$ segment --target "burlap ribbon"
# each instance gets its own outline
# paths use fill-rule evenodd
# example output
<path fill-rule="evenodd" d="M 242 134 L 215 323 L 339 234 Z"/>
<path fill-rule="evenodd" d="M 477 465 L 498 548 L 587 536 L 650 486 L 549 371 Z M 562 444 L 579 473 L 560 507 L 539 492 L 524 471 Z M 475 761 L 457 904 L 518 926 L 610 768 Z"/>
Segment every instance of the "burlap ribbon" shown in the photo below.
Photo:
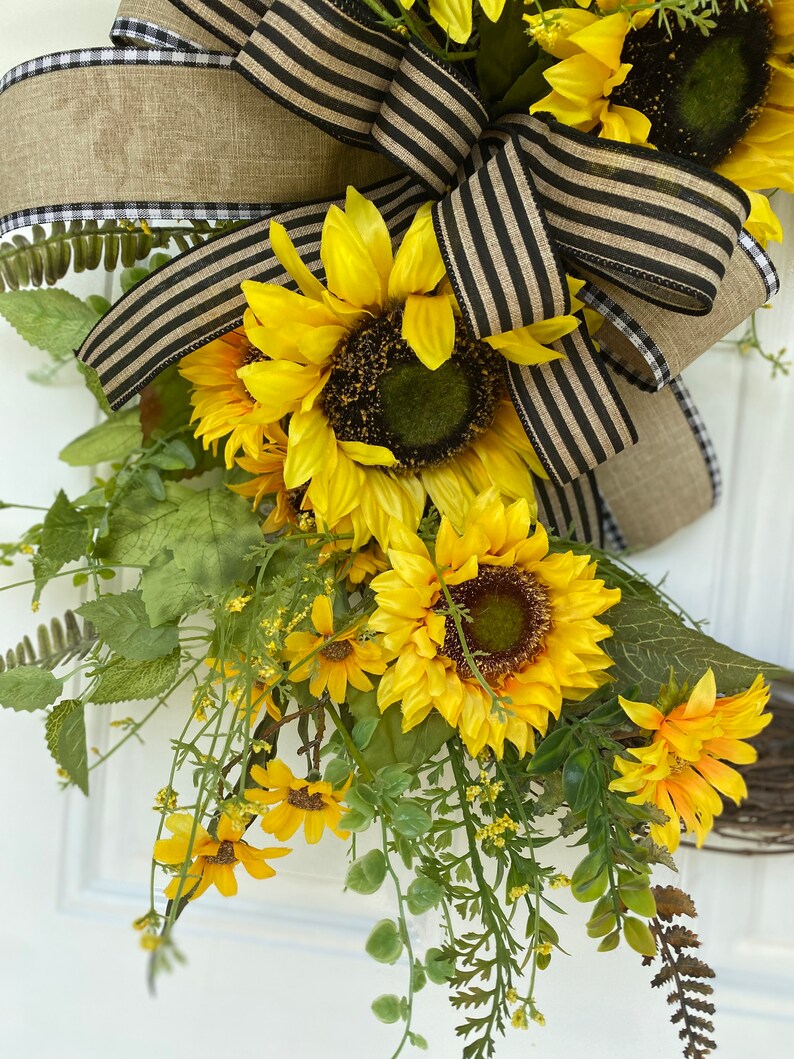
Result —
<path fill-rule="evenodd" d="M 709 508 L 718 490 L 718 470 L 707 438 L 677 374 L 775 293 L 778 281 L 766 254 L 743 230 L 747 200 L 735 186 L 706 170 L 658 153 L 585 136 L 538 116 L 512 115 L 489 128 L 486 108 L 472 83 L 417 44 L 384 32 L 348 0 L 125 0 L 113 29 L 114 42 L 139 46 L 71 53 L 34 61 L 6 75 L 0 95 L 0 122 L 20 128 L 0 191 L 0 226 L 71 217 L 269 217 L 278 203 L 325 198 L 352 182 L 377 202 L 397 238 L 420 203 L 433 196 L 436 232 L 465 321 L 475 336 L 494 334 L 569 311 L 565 270 L 587 277 L 584 299 L 606 317 L 596 349 L 583 328 L 559 343 L 565 358 L 540 367 L 508 366 L 508 383 L 517 411 L 550 478 L 538 488 L 544 517 L 562 531 L 572 522 L 583 537 L 598 538 L 604 526 L 613 545 L 654 543 Z M 91 335 L 79 355 L 97 369 L 113 405 L 120 406 L 165 365 L 239 323 L 244 305 L 238 284 L 244 278 L 291 283 L 272 253 L 263 219 L 179 257 L 121 299 Z M 310 267 L 319 269 L 319 236 L 329 200 L 277 211 Z M 49 144 L 43 173 L 30 166 L 36 142 Z"/>

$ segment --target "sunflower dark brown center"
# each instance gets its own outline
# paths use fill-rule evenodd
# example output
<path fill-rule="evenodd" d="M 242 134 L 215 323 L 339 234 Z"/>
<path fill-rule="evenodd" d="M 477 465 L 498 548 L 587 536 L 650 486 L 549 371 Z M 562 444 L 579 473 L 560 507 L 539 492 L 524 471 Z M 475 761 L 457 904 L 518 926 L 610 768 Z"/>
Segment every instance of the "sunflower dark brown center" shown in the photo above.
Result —
<path fill-rule="evenodd" d="M 218 850 L 215 855 L 205 857 L 205 861 L 210 864 L 225 865 L 236 863 L 237 859 L 235 855 L 234 845 L 232 841 L 225 840 L 220 842 Z"/>
<path fill-rule="evenodd" d="M 387 447 L 398 460 L 398 469 L 413 470 L 436 466 L 464 451 L 478 434 L 490 427 L 503 392 L 502 359 L 488 344 L 471 340 L 462 323 L 456 322 L 456 338 L 452 357 L 434 372 L 425 367 L 401 335 L 402 311 L 396 308 L 351 333 L 336 351 L 333 367 L 323 393 L 323 407 L 338 439 Z"/>
<path fill-rule="evenodd" d="M 463 630 L 467 644 L 482 675 L 490 679 L 515 670 L 536 657 L 551 626 L 551 608 L 546 590 L 533 576 L 513 567 L 495 567 L 481 566 L 477 578 L 449 588 L 454 604 L 468 611 L 470 621 L 463 620 Z M 455 661 L 463 676 L 473 676 L 452 618 L 446 618 L 446 635 L 442 650 L 445 655 Z"/>
<path fill-rule="evenodd" d="M 768 64 L 775 40 L 769 0 L 748 0 L 746 10 L 738 9 L 731 0 L 720 6 L 715 28 L 706 36 L 690 23 L 682 29 L 675 23 L 669 33 L 653 19 L 642 29 L 628 33 L 621 58 L 633 67 L 623 85 L 612 90 L 612 102 L 642 111 L 652 122 L 650 141 L 659 149 L 694 160 L 710 168 L 720 164 L 758 118 L 768 94 L 772 71 Z"/>
<path fill-rule="evenodd" d="M 353 652 L 353 648 L 350 642 L 345 640 L 330 641 L 326 646 L 321 649 L 320 654 L 329 660 L 334 662 L 343 661 Z"/>
<path fill-rule="evenodd" d="M 308 789 L 305 787 L 297 790 L 290 789 L 287 796 L 287 800 L 288 804 L 301 810 L 310 812 L 321 811 L 324 807 L 324 802 L 322 794 L 318 793 L 312 794 L 308 794 Z"/>

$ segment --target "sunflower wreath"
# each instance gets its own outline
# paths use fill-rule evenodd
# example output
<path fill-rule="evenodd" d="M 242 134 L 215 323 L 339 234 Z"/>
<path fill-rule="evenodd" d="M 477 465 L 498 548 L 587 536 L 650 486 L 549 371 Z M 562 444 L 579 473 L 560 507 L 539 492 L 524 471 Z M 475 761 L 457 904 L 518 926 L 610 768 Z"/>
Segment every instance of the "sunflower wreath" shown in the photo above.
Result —
<path fill-rule="evenodd" d="M 502 1030 L 542 1023 L 537 980 L 562 947 L 556 888 L 593 907 L 587 929 L 602 951 L 624 944 L 659 966 L 652 984 L 680 983 L 672 997 L 686 1057 L 713 1051 L 709 967 L 687 953 L 697 936 L 671 921 L 695 910 L 681 891 L 651 885 L 655 867 L 670 866 L 683 832 L 702 846 L 724 806 L 748 796 L 742 768 L 757 760 L 751 740 L 769 725 L 769 681 L 783 672 L 719 645 L 615 553 L 659 541 L 712 506 L 720 484 L 714 453 L 679 372 L 774 295 L 779 283 L 764 245 L 783 234 L 764 189 L 794 190 L 794 5 L 790 0 L 534 3 L 506 0 L 125 0 L 113 28 L 114 48 L 48 55 L 10 71 L 0 84 L 0 122 L 26 129 L 3 162 L 0 228 L 37 227 L 10 246 L 0 310 L 35 345 L 49 305 L 71 316 L 67 344 L 107 417 L 61 453 L 71 466 L 112 465 L 82 498 L 60 493 L 40 523 L 1 556 L 31 555 L 35 605 L 56 576 L 92 589 L 67 629 L 9 651 L 0 674 L 0 703 L 16 710 L 46 711 L 46 739 L 65 783 L 88 793 L 90 773 L 187 689 L 170 772 L 159 792 L 150 905 L 135 923 L 155 974 L 173 962 L 178 918 L 211 888 L 233 896 L 241 873 L 266 880 L 295 838 L 349 842 L 348 888 L 364 895 L 392 885 L 397 912 L 374 926 L 365 947 L 376 961 L 406 964 L 406 994 L 377 997 L 374 1015 L 402 1027 L 393 1054 L 428 1045 L 414 1024 L 413 995 L 429 981 L 447 986 L 462 1015 L 463 1059 L 493 1055 Z M 128 265 L 117 304 L 19 288 L 61 278 L 70 264 L 114 267 L 123 241 Z M 147 712 L 111 722 L 121 734 L 89 766 L 86 731 L 95 705 L 153 700 Z M 586 851 L 569 879 L 548 860 L 548 843 L 575 835 Z M 437 911 L 444 943 L 418 953 L 410 920 Z M 84 677 L 79 698 L 64 699 L 66 660 Z M 129 132 L 124 152 L 108 151 L 121 110 Z M 136 571 L 125 592 L 102 591 L 120 568 Z M 149 151 L 151 136 L 182 145 L 172 158 Z M 49 144 L 49 165 L 33 165 L 31 144 Z M 206 166 L 228 140 L 234 164 Z M 174 259 L 150 250 L 194 242 Z"/>

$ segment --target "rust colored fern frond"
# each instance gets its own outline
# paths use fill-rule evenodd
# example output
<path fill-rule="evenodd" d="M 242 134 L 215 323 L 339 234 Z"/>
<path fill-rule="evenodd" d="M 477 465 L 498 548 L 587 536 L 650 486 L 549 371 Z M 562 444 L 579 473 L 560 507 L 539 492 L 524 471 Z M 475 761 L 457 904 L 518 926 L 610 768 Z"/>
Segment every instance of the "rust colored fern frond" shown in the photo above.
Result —
<path fill-rule="evenodd" d="M 709 1017 L 715 1013 L 714 1004 L 706 998 L 712 996 L 713 988 L 709 981 L 715 977 L 715 971 L 706 963 L 690 953 L 701 945 L 698 935 L 688 927 L 673 921 L 681 917 L 695 918 L 697 913 L 691 897 L 675 886 L 653 887 L 657 908 L 657 916 L 650 924 L 657 942 L 658 956 L 653 958 L 645 957 L 644 964 L 649 966 L 659 959 L 663 962 L 651 981 L 654 988 L 668 987 L 667 1001 L 674 1009 L 670 1021 L 678 1027 L 685 1059 L 707 1059 L 717 1047 L 713 1039 L 714 1027 Z"/>

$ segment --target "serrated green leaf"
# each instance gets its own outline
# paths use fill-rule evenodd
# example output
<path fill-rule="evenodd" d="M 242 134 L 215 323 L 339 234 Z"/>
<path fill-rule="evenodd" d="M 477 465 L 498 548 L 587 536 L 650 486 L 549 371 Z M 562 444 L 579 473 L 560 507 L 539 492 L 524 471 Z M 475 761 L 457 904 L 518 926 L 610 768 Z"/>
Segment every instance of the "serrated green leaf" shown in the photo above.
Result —
<path fill-rule="evenodd" d="M 18 712 L 34 712 L 53 704 L 61 695 L 63 688 L 63 681 L 55 676 L 49 671 L 36 666 L 20 666 L 0 674 L 0 705 Z"/>
<path fill-rule="evenodd" d="M 68 774 L 71 781 L 87 796 L 89 792 L 88 763 L 84 709 L 82 703 L 78 703 L 79 708 L 71 710 L 63 721 L 58 738 L 57 749 L 57 758 L 61 766 Z"/>
<path fill-rule="evenodd" d="M 380 1022 L 387 1024 L 393 1024 L 401 1020 L 401 1007 L 400 998 L 390 993 L 389 995 L 381 995 L 372 1002 L 371 1009 Z"/>
<path fill-rule="evenodd" d="M 191 580 L 185 572 L 171 559 L 163 555 L 158 557 L 156 562 L 143 572 L 141 580 L 141 590 L 143 600 L 150 624 L 155 627 L 193 613 L 202 608 L 206 598 L 200 586 Z"/>
<path fill-rule="evenodd" d="M 89 391 L 95 398 L 99 407 L 106 415 L 110 415 L 112 410 L 102 387 L 99 375 L 94 368 L 77 359 L 75 363 L 78 371 L 83 378 L 86 386 Z"/>
<path fill-rule="evenodd" d="M 178 508 L 170 522 L 167 544 L 178 566 L 209 595 L 219 594 L 236 582 L 247 582 L 254 570 L 254 561 L 246 555 L 262 544 L 262 537 L 258 519 L 246 500 L 222 486 L 192 493 Z"/>
<path fill-rule="evenodd" d="M 96 687 L 91 694 L 90 702 L 102 704 L 150 699 L 160 695 L 167 691 L 175 681 L 179 671 L 180 653 L 178 648 L 169 655 L 149 661 L 138 661 L 117 656 L 112 659 L 100 676 Z"/>
<path fill-rule="evenodd" d="M 71 466 L 88 466 L 120 460 L 140 446 L 142 440 L 138 412 L 136 408 L 111 415 L 104 421 L 67 445 L 60 453 L 60 459 Z"/>
<path fill-rule="evenodd" d="M 56 359 L 66 359 L 79 348 L 83 341 L 100 317 L 92 307 L 73 294 L 60 288 L 13 291 L 0 294 L 0 313 L 22 337 L 29 344 L 48 353 Z"/>
<path fill-rule="evenodd" d="M 107 536 L 98 542 L 95 548 L 97 557 L 123 565 L 139 567 L 146 567 L 165 550 L 171 547 L 173 535 L 173 522 L 175 514 L 193 494 L 186 487 L 169 482 L 166 486 L 166 501 L 157 501 L 144 489 L 133 490 L 118 506 L 110 517 Z"/>
<path fill-rule="evenodd" d="M 83 708 L 80 700 L 61 700 L 52 708 L 47 717 L 45 728 L 45 736 L 48 749 L 56 763 L 60 764 L 58 753 L 58 741 L 63 724 L 69 714 L 76 710 Z"/>
<path fill-rule="evenodd" d="M 41 555 L 59 566 L 84 556 L 89 542 L 89 525 L 85 516 L 74 508 L 62 489 L 58 494 L 54 503 L 45 516 L 41 537 Z"/>
<path fill-rule="evenodd" d="M 372 894 L 379 890 L 385 878 L 387 869 L 385 857 L 382 851 L 378 849 L 373 849 L 363 856 L 353 861 L 349 868 L 346 876 L 345 885 L 350 889 L 361 894 Z"/>
<path fill-rule="evenodd" d="M 126 658 L 144 661 L 158 658 L 173 652 L 179 643 L 178 629 L 173 625 L 162 625 L 156 629 L 151 627 L 141 592 L 136 589 L 119 594 L 109 594 L 88 602 L 77 608 L 77 612 L 94 625 L 101 639 L 110 647 L 113 652 Z"/>
<path fill-rule="evenodd" d="M 731 695 L 747 689 L 760 671 L 769 679 L 788 676 L 787 670 L 736 652 L 701 632 L 688 626 L 662 603 L 637 599 L 625 599 L 610 611 L 607 619 L 615 634 L 609 643 L 609 652 L 616 664 L 612 672 L 624 684 L 636 684 L 640 698 L 652 701 L 668 678 L 671 665 L 681 679 L 698 680 L 710 666 L 714 672 L 720 694 Z"/>
<path fill-rule="evenodd" d="M 398 926 L 394 921 L 385 919 L 378 922 L 368 937 L 365 947 L 367 952 L 372 958 L 381 963 L 390 964 L 396 963 L 403 951 L 403 943 Z"/>

